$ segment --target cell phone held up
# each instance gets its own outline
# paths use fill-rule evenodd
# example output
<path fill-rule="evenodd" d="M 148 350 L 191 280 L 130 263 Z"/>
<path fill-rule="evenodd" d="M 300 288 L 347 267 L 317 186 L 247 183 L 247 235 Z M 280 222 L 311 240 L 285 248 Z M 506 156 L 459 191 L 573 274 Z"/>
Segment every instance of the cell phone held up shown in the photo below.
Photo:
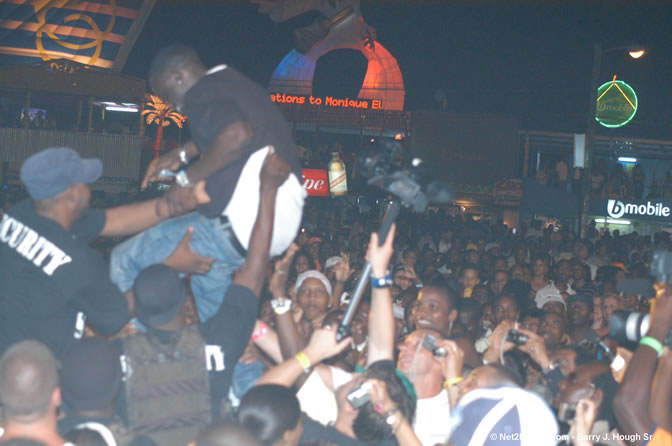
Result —
<path fill-rule="evenodd" d="M 528 336 L 515 330 L 509 330 L 506 337 L 506 341 L 514 344 L 518 346 L 522 346 L 523 345 L 527 342 L 528 338 Z"/>
<path fill-rule="evenodd" d="M 432 352 L 433 356 L 442 356 L 440 357 L 446 356 L 447 352 L 444 348 L 436 345 L 437 339 L 433 334 L 427 333 L 423 338 L 422 342 L 422 346 Z"/>
<path fill-rule="evenodd" d="M 562 403 L 559 408 L 558 417 L 559 420 L 566 423 L 574 419 L 576 415 L 576 410 L 577 404 Z"/>
<path fill-rule="evenodd" d="M 348 401 L 349 401 L 353 408 L 358 409 L 365 405 L 366 403 L 370 402 L 371 397 L 370 392 L 372 385 L 370 382 L 364 382 L 359 386 L 353 389 L 348 393 L 346 397 Z"/>

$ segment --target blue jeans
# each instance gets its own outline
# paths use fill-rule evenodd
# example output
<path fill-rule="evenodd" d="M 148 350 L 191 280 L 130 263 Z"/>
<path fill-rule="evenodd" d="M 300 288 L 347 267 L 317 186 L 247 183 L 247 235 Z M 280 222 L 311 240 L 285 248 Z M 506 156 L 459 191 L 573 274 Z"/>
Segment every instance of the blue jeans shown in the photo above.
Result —
<path fill-rule="evenodd" d="M 243 263 L 244 259 L 233 246 L 223 230 L 224 224 L 217 218 L 207 218 L 197 213 L 192 213 L 168 220 L 141 233 L 115 247 L 110 258 L 111 279 L 123 293 L 132 288 L 136 277 L 145 268 L 153 264 L 160 263 L 169 256 L 183 238 L 188 228 L 193 225 L 194 231 L 190 244 L 191 248 L 201 256 L 212 257 L 216 259 L 210 271 L 204 275 L 193 275 L 191 281 L 191 286 L 200 320 L 205 321 L 216 313 L 232 280 L 232 274 Z"/>
<path fill-rule="evenodd" d="M 232 382 L 232 389 L 234 394 L 237 399 L 242 399 L 245 394 L 251 389 L 262 376 L 264 371 L 264 363 L 260 360 L 247 364 L 241 362 L 237 362 L 234 368 Z"/>

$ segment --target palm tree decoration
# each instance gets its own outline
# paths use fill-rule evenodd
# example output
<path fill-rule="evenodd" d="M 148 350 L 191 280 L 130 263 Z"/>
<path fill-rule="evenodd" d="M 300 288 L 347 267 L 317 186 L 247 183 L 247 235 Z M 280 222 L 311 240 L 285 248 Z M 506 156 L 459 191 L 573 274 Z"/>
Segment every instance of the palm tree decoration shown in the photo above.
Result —
<path fill-rule="evenodd" d="M 163 128 L 171 124 L 171 122 L 175 123 L 179 128 L 183 128 L 183 122 L 187 117 L 175 111 L 157 95 L 147 94 L 148 98 L 146 100 L 146 107 L 150 107 L 142 110 L 142 115 L 146 115 L 146 124 L 156 124 L 159 126 L 156 137 L 154 150 L 155 152 L 155 158 L 158 158 L 161 140 L 162 138 Z"/>

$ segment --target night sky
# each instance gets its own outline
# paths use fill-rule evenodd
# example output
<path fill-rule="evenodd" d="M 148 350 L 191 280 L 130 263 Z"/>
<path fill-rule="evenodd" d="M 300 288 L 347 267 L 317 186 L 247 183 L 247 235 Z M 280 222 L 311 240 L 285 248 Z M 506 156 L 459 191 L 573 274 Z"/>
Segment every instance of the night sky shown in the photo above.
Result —
<path fill-rule="evenodd" d="M 610 80 L 615 74 L 634 88 L 639 98 L 639 109 L 632 123 L 619 130 L 600 129 L 598 133 L 672 140 L 672 2 L 620 1 L 581 2 L 563 1 L 561 6 L 539 0 L 535 2 L 491 1 L 382 2 L 362 0 L 362 12 L 368 23 L 376 28 L 378 40 L 397 58 L 404 77 L 406 92 L 406 110 L 429 109 L 439 110 L 442 104 L 436 99 L 446 95 L 447 112 L 512 114 L 519 117 L 521 129 L 573 132 L 584 132 L 589 99 L 593 42 L 600 41 L 606 48 L 636 43 L 644 45 L 648 52 L 641 60 L 633 60 L 624 52 L 608 52 L 602 58 L 601 83 Z M 180 41 L 195 47 L 207 65 L 229 64 L 266 86 L 275 67 L 293 47 L 291 33 L 294 28 L 312 22 L 317 16 L 313 12 L 278 25 L 257 12 L 255 5 L 242 1 L 190 1 L 158 0 L 124 68 L 124 73 L 145 78 L 151 57 L 161 46 Z M 314 94 L 355 97 L 365 73 L 367 60 L 360 54 L 347 49 L 327 54 L 318 61 L 314 83 Z"/>

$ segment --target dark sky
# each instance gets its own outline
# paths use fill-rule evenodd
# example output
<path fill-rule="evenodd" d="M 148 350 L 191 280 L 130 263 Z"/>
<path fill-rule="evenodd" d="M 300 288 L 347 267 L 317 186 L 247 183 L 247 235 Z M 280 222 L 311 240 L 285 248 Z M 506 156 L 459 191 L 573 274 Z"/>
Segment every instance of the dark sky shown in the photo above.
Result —
<path fill-rule="evenodd" d="M 660 2 L 606 0 L 597 2 L 567 0 L 556 5 L 540 0 L 535 2 L 493 1 L 437 1 L 430 3 L 418 0 L 411 2 L 362 0 L 362 11 L 367 22 L 376 28 L 378 40 L 397 58 L 404 77 L 406 92 L 406 110 L 441 108 L 436 98 L 442 91 L 447 98 L 447 110 L 456 112 L 513 114 L 520 118 L 521 128 L 566 132 L 582 132 L 585 127 L 591 76 L 593 42 L 600 41 L 606 48 L 635 43 L 645 45 L 649 52 L 637 62 L 622 52 L 604 53 L 600 80 L 605 83 L 615 74 L 634 88 L 639 98 L 639 113 L 628 126 L 618 130 L 601 129 L 600 134 L 622 134 L 647 138 L 672 139 L 672 0 Z M 180 42 L 194 46 L 207 64 L 226 63 L 232 65 L 263 85 L 267 84 L 274 69 L 287 52 L 293 48 L 291 33 L 295 27 L 310 23 L 316 17 L 313 13 L 278 25 L 257 12 L 255 6 L 243 1 L 188 1 L 158 0 L 126 64 L 125 73 L 145 77 L 151 56 L 163 45 Z M 364 57 L 353 51 L 342 50 L 328 54 L 318 61 L 314 83 L 315 93 L 355 97 L 367 68 Z"/>

